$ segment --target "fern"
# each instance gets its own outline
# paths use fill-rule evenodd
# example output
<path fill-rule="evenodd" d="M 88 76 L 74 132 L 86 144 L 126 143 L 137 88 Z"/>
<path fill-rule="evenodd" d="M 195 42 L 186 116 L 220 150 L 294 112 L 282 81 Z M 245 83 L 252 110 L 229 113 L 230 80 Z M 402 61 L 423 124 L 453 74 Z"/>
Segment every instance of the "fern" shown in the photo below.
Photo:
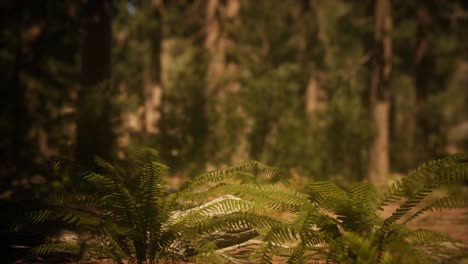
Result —
<path fill-rule="evenodd" d="M 444 235 L 428 230 L 410 230 L 404 225 L 430 211 L 467 207 L 467 196 L 447 196 L 427 204 L 426 199 L 433 192 L 444 185 L 467 181 L 468 159 L 463 155 L 456 155 L 423 164 L 393 184 L 381 196 L 371 184 L 363 183 L 353 184 L 344 189 L 330 182 L 315 182 L 306 187 L 306 193 L 301 193 L 279 184 L 255 184 L 255 173 L 264 173 L 271 178 L 276 170 L 256 161 L 252 161 L 199 175 L 188 181 L 176 192 L 170 194 L 166 192 L 164 179 L 169 169 L 158 161 L 158 154 L 154 149 L 142 148 L 131 155 L 131 172 L 127 173 L 102 160 L 96 159 L 100 171 L 83 174 L 83 179 L 95 187 L 95 193 L 71 193 L 51 195 L 46 201 L 46 205 L 35 211 L 27 213 L 25 221 L 11 227 L 17 231 L 27 225 L 60 222 L 94 234 L 100 251 L 110 255 L 117 261 L 127 260 L 139 263 L 163 259 L 174 259 L 207 263 L 237 262 L 236 258 L 223 251 L 215 237 L 220 233 L 248 231 L 248 235 L 235 242 L 240 244 L 252 238 L 261 239 L 260 245 L 251 249 L 251 261 L 255 263 L 273 263 L 276 259 L 289 263 L 306 263 L 323 260 L 334 263 L 398 263 L 407 257 L 416 263 L 423 263 L 436 259 L 429 252 L 453 252 L 459 250 L 457 242 Z M 30 251 L 35 254 L 77 254 L 85 250 L 77 245 L 53 244 L 44 244 Z M 379 214 L 383 207 L 394 202 L 399 206 L 388 218 L 382 219 Z M 131 189 L 125 182 L 124 174 L 139 180 L 136 189 Z M 283 216 L 274 218 L 270 215 L 276 212 Z M 239 185 L 234 179 L 244 179 Z M 440 246 L 448 242 L 452 247 Z"/>
<path fill-rule="evenodd" d="M 38 246 L 31 249 L 29 253 L 33 255 L 58 255 L 56 254 L 63 255 L 78 255 L 81 251 L 81 246 L 75 243 L 55 243 L 53 244 L 42 244 Z"/>
<path fill-rule="evenodd" d="M 430 204 L 419 210 L 415 213 L 406 219 L 403 223 L 406 223 L 417 218 L 419 216 L 423 214 L 428 211 L 435 211 L 447 209 L 464 208 L 468 207 L 468 197 L 464 196 L 460 196 L 462 197 L 445 197 L 438 200 Z"/>
<path fill-rule="evenodd" d="M 404 197 L 408 193 L 412 193 L 423 185 L 426 184 L 430 184 L 435 180 L 437 184 L 460 182 L 468 179 L 468 171 L 467 167 L 468 157 L 463 154 L 455 154 L 442 159 L 426 162 L 421 165 L 416 169 L 412 171 L 405 177 L 394 182 L 389 188 L 384 195 L 380 206 L 384 206 L 391 202 L 394 202 Z"/>
<path fill-rule="evenodd" d="M 341 188 L 330 182 L 314 182 L 306 188 L 310 198 L 311 203 L 321 208 L 326 214 L 321 216 L 316 213 L 311 215 L 315 225 L 305 225 L 305 227 L 320 232 L 323 236 L 314 236 L 310 238 L 303 236 L 299 245 L 291 256 L 290 262 L 300 261 L 307 251 L 314 250 L 307 242 L 313 245 L 323 240 L 328 246 L 327 260 L 332 261 L 350 263 L 392 263 L 392 253 L 397 255 L 415 253 L 414 261 L 423 261 L 428 260 L 426 251 L 421 251 L 421 243 L 426 240 L 436 245 L 450 241 L 448 237 L 433 231 L 421 230 L 413 231 L 407 230 L 403 225 L 410 221 L 415 219 L 429 211 L 467 207 L 467 201 L 466 196 L 444 197 L 421 208 L 420 207 L 431 193 L 444 185 L 456 183 L 462 183 L 467 180 L 468 159 L 463 155 L 454 155 L 438 160 L 424 163 L 415 170 L 411 171 L 408 176 L 393 183 L 383 195 L 379 195 L 370 184 L 354 184 L 347 188 Z M 383 206 L 396 202 L 405 199 L 392 214 L 388 219 L 380 219 L 379 212 Z M 307 213 L 297 214 L 296 226 L 300 226 Z M 397 222 L 405 217 L 402 225 Z M 436 251 L 443 247 L 430 249 Z M 417 212 L 409 214 L 418 208 Z M 405 245 L 404 249 L 399 247 Z M 426 245 L 431 243 L 422 243 Z"/>
<path fill-rule="evenodd" d="M 265 212 L 266 207 L 277 208 L 267 197 L 272 194 L 282 207 L 297 207 L 297 200 L 304 201 L 304 197 L 280 187 L 249 185 L 238 186 L 225 182 L 237 176 L 255 178 L 251 172 L 263 172 L 271 177 L 275 170 L 256 161 L 247 162 L 221 170 L 203 174 L 184 184 L 180 191 L 172 194 L 166 194 L 164 179 L 169 169 L 163 164 L 159 163 L 157 151 L 147 148 L 142 148 L 131 155 L 131 172 L 127 174 L 139 180 L 135 190 L 128 188 L 121 171 L 109 163 L 97 158 L 96 163 L 99 167 L 98 171 L 83 174 L 83 180 L 94 186 L 93 193 L 67 193 L 51 195 L 46 201 L 46 206 L 42 209 L 28 213 L 24 222 L 15 226 L 16 230 L 20 230 L 22 226 L 57 221 L 63 222 L 80 230 L 85 230 L 95 235 L 95 240 L 104 244 L 98 247 L 100 251 L 110 255 L 117 261 L 128 260 L 141 263 L 147 260 L 174 258 L 185 260 L 192 258 L 202 261 L 210 261 L 219 262 L 225 260 L 217 251 L 217 247 L 209 238 L 211 233 L 218 231 L 249 229 L 265 232 L 272 228 L 285 226 L 285 223 L 268 217 Z M 73 248 L 62 245 L 43 245 L 33 249 L 30 253 L 39 254 L 61 252 Z M 206 204 L 192 208 L 186 208 L 191 198 L 204 198 Z M 226 184 L 208 188 L 202 186 L 222 182 Z M 263 196 L 262 200 L 256 202 L 255 196 Z M 197 189 L 196 196 L 191 194 Z M 215 197 L 221 197 L 210 202 Z"/>
<path fill-rule="evenodd" d="M 214 183 L 224 181 L 227 179 L 232 178 L 239 174 L 246 175 L 241 172 L 247 169 L 252 169 L 265 172 L 270 177 L 276 173 L 276 170 L 257 161 L 248 161 L 225 169 L 219 170 L 214 171 L 202 174 L 187 182 L 182 186 L 180 191 L 178 192 L 177 196 L 182 196 L 187 194 L 191 192 L 201 185 L 205 185 L 208 183 Z"/>
<path fill-rule="evenodd" d="M 373 263 L 377 262 L 378 258 L 378 251 L 375 245 L 374 245 L 368 240 L 362 237 L 355 233 L 349 232 L 345 232 L 341 238 L 336 241 L 339 243 L 343 243 L 344 248 L 347 253 L 349 258 L 347 262 L 354 263 Z"/>
<path fill-rule="evenodd" d="M 419 244 L 425 244 L 434 243 L 438 244 L 441 242 L 446 242 L 455 243 L 454 239 L 446 235 L 431 230 L 423 229 L 418 229 L 416 230 L 407 232 L 402 234 L 403 239 L 409 239 L 414 241 Z"/>

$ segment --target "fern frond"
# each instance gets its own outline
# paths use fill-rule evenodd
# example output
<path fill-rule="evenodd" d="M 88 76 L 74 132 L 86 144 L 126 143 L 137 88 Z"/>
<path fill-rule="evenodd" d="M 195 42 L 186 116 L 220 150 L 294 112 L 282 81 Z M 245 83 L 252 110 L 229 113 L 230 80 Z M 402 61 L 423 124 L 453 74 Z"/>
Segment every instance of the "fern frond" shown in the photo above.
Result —
<path fill-rule="evenodd" d="M 196 253 L 195 258 L 197 261 L 201 261 L 201 263 L 224 263 L 224 259 L 216 252 L 217 248 L 215 244 L 201 235 L 196 232 L 192 231 L 187 231 L 186 235 L 191 238 L 190 244 L 194 249 Z"/>
<path fill-rule="evenodd" d="M 173 228 L 188 227 L 197 228 L 209 219 L 216 217 L 223 216 L 233 213 L 240 212 L 248 212 L 257 210 L 261 210 L 261 207 L 257 204 L 253 202 L 241 199 L 237 197 L 230 195 L 232 196 L 224 196 L 220 198 L 214 200 L 202 206 L 192 209 L 176 213 L 168 221 L 169 225 Z M 231 223 L 227 219 L 226 223 Z"/>
<path fill-rule="evenodd" d="M 437 232 L 432 230 L 424 229 L 418 229 L 416 230 L 407 232 L 407 233 L 402 234 L 402 237 L 408 239 L 412 240 L 414 246 L 415 245 L 434 244 L 434 243 L 440 245 L 440 242 L 446 242 L 455 243 L 455 240 L 449 236 L 445 234 Z"/>
<path fill-rule="evenodd" d="M 196 199 L 195 198 L 201 199 L 221 194 L 233 194 L 240 198 L 247 200 L 254 201 L 257 203 L 261 204 L 266 208 L 280 211 L 285 210 L 291 212 L 298 212 L 304 205 L 309 203 L 306 195 L 280 185 L 268 185 L 246 184 L 239 185 L 223 184 L 219 184 L 204 192 L 194 193 L 185 196 L 184 198 Z"/>
<path fill-rule="evenodd" d="M 379 203 L 378 195 L 375 189 L 372 185 L 364 183 L 352 185 L 347 192 L 348 197 L 340 207 L 336 210 L 337 218 L 338 220 L 342 221 L 342 226 L 348 230 L 356 232 L 360 234 L 369 233 L 373 233 L 373 228 L 380 220 L 377 210 Z"/>
<path fill-rule="evenodd" d="M 329 220 L 333 218 L 327 216 L 320 213 L 311 204 L 308 206 L 303 208 L 303 211 L 297 215 L 296 219 L 291 222 L 290 228 L 292 231 L 297 233 L 300 240 L 299 246 L 305 249 L 310 249 L 316 245 L 322 243 L 327 242 L 327 236 L 329 235 L 326 229 L 320 228 L 329 224 L 330 224 Z M 335 221 L 334 224 L 338 224 Z"/>
<path fill-rule="evenodd" d="M 426 197 L 434 190 L 434 185 L 430 185 L 421 189 L 413 195 L 406 201 L 396 209 L 396 210 L 389 218 L 385 219 L 384 226 L 387 226 L 393 223 L 401 218 L 412 209 L 415 207 Z"/>
<path fill-rule="evenodd" d="M 462 183 L 468 180 L 468 163 L 460 163 L 462 164 L 457 164 L 441 169 L 440 175 L 441 176 L 436 179 L 441 184 L 445 184 Z"/>
<path fill-rule="evenodd" d="M 354 263 L 363 263 L 361 264 L 370 263 L 377 263 L 378 257 L 379 259 L 377 248 L 367 239 L 362 237 L 355 233 L 349 232 L 345 232 L 343 236 L 337 242 L 344 244 L 348 251 L 349 262 L 350 260 Z"/>
<path fill-rule="evenodd" d="M 379 221 L 379 217 L 376 210 L 379 205 L 379 197 L 374 187 L 369 184 L 353 184 L 348 190 L 344 190 L 332 183 L 326 182 L 318 182 L 310 185 L 308 189 L 312 201 L 316 203 L 321 208 L 337 215 L 337 219 L 341 222 L 340 224 L 348 230 L 352 230 L 359 233 L 371 232 L 373 225 Z"/>
<path fill-rule="evenodd" d="M 456 179 L 467 179 L 466 167 L 468 160 L 468 156 L 461 154 L 455 154 L 441 159 L 425 162 L 416 169 L 412 171 L 406 176 L 396 181 L 391 185 L 383 196 L 380 208 L 398 200 L 403 197 L 407 193 L 412 193 L 413 190 L 418 190 L 421 186 L 429 184 L 434 184 L 433 180 L 437 178 L 436 175 L 442 175 L 442 179 L 436 180 L 441 183 L 452 182 Z M 461 175 L 458 177 L 452 177 L 455 175 Z M 457 173 L 461 172 L 461 174 Z"/>
<path fill-rule="evenodd" d="M 9 230 L 13 232 L 18 232 L 22 230 L 26 225 L 36 224 L 51 223 L 56 223 L 58 222 L 71 225 L 74 225 L 80 220 L 78 215 L 66 210 L 55 210 L 58 208 L 51 208 L 49 209 L 41 209 L 34 211 L 28 212 L 25 217 L 22 223 L 13 225 Z"/>
<path fill-rule="evenodd" d="M 128 189 L 119 182 L 115 180 L 111 177 L 107 175 L 103 175 L 92 172 L 88 173 L 83 178 L 89 182 L 96 184 L 99 189 L 103 191 L 103 195 L 100 199 L 102 203 L 101 207 L 105 210 L 117 220 L 130 226 L 136 225 L 137 221 L 137 206 L 136 202 L 134 198 L 130 193 Z"/>
<path fill-rule="evenodd" d="M 303 209 L 303 207 L 309 204 L 308 197 L 307 195 L 300 193 L 296 191 L 280 185 L 266 185 L 246 184 L 241 185 L 225 187 L 226 191 L 231 192 L 241 198 L 254 201 L 268 208 L 275 210 L 283 210 L 291 212 L 297 212 Z"/>
<path fill-rule="evenodd" d="M 352 206 L 357 208 L 360 207 L 366 207 L 367 210 L 375 211 L 379 203 L 379 197 L 373 185 L 365 183 L 355 184 L 351 186 L 349 193 L 350 201 Z"/>
<path fill-rule="evenodd" d="M 45 223 L 43 222 L 54 221 L 59 219 L 63 219 L 64 217 L 63 213 L 55 211 L 55 210 L 48 209 L 44 209 L 42 210 L 34 211 L 30 213 L 28 213 L 27 217 L 27 221 L 32 224 Z"/>
<path fill-rule="evenodd" d="M 165 194 L 163 178 L 167 175 L 168 167 L 158 162 L 153 161 L 149 161 L 141 164 L 140 175 L 139 192 L 141 199 L 139 206 L 140 216 L 141 214 L 140 221 L 137 228 L 143 231 L 142 235 L 146 237 L 145 240 L 149 240 L 148 247 L 144 246 L 139 253 L 141 255 L 145 254 L 145 255 L 153 257 L 158 249 L 157 242 L 159 239 L 159 235 L 162 223 L 166 220 L 168 216 L 164 210 L 165 202 Z M 142 252 L 146 250 L 146 254 Z"/>
<path fill-rule="evenodd" d="M 60 193 L 52 194 L 44 200 L 49 205 L 59 207 L 65 207 L 77 209 L 85 211 L 95 211 L 99 210 L 99 199 L 97 195 L 84 193 L 72 193 L 69 192 L 65 193 Z"/>
<path fill-rule="evenodd" d="M 198 227 L 201 232 L 207 233 L 215 231 L 240 230 L 248 228 L 252 228 L 256 230 L 260 230 L 281 229 L 285 230 L 290 226 L 286 221 L 268 216 L 264 215 L 259 215 L 255 213 L 247 212 L 232 212 L 234 213 L 227 214 L 221 218 L 218 218 L 207 221 Z M 289 235 L 286 239 L 290 239 Z"/>
<path fill-rule="evenodd" d="M 79 244 L 73 243 L 54 243 L 50 244 L 42 244 L 29 250 L 29 254 L 36 256 L 40 256 L 56 254 L 74 255 L 78 255 L 79 254 L 81 250 L 81 246 Z"/>
<path fill-rule="evenodd" d="M 113 259 L 117 260 L 125 258 L 135 259 L 137 251 L 135 247 L 136 246 L 134 242 L 138 240 L 138 235 L 130 228 L 121 227 L 115 223 L 110 221 L 101 222 L 96 233 L 99 234 L 101 239 L 106 246 L 106 251 Z"/>
<path fill-rule="evenodd" d="M 114 181 L 120 183 L 118 184 L 123 184 L 124 180 L 122 176 L 114 166 L 108 162 L 99 157 L 95 157 L 94 160 L 95 164 L 98 166 L 99 170 L 99 174 L 104 175 L 105 175 L 110 178 Z"/>
<path fill-rule="evenodd" d="M 428 211 L 437 211 L 445 209 L 449 209 L 462 208 L 468 207 L 468 197 L 464 196 L 460 196 L 462 197 L 445 197 L 438 200 L 426 206 L 415 213 L 403 222 L 403 224 L 404 224 L 412 220 L 413 220 L 422 214 Z"/>
<path fill-rule="evenodd" d="M 137 175 L 141 174 L 140 168 L 141 168 L 146 164 L 149 162 L 158 161 L 159 159 L 159 154 L 157 150 L 147 147 L 142 147 L 130 154 L 130 160 L 132 164 L 132 168 L 135 170 L 135 174 Z"/>
<path fill-rule="evenodd" d="M 269 264 L 273 263 L 273 252 L 272 248 L 274 247 L 272 243 L 270 242 L 265 242 L 255 251 L 251 259 L 255 262 L 253 263 L 265 264 Z"/>
<path fill-rule="evenodd" d="M 165 165 L 158 162 L 149 162 L 142 165 L 143 166 L 141 170 L 140 179 L 139 190 L 145 199 L 145 201 L 151 202 L 153 204 L 158 204 L 164 196 L 164 183 L 163 178 L 167 175 L 168 171 L 168 167 Z"/>
<path fill-rule="evenodd" d="M 298 245 L 290 255 L 290 256 L 287 261 L 287 264 L 293 264 L 306 263 L 306 260 L 304 256 L 305 252 L 304 253 L 304 248 L 301 244 L 299 245 Z"/>
<path fill-rule="evenodd" d="M 411 243 L 403 239 L 397 239 L 386 244 L 384 248 L 385 250 L 384 255 L 382 258 L 381 263 L 384 263 L 385 255 L 391 255 L 390 263 L 414 263 L 420 264 L 433 263 L 426 252 L 415 246 Z"/>
<path fill-rule="evenodd" d="M 227 168 L 206 173 L 202 174 L 187 182 L 182 186 L 180 191 L 178 195 L 181 196 L 192 191 L 198 187 L 205 184 L 210 183 L 215 183 L 223 181 L 231 178 L 237 175 L 237 173 L 248 169 L 252 169 L 266 173 L 268 176 L 272 177 L 276 173 L 275 169 L 257 161 L 247 161 L 249 162 L 244 162 L 237 165 L 233 166 Z"/>
<path fill-rule="evenodd" d="M 109 236 L 106 240 L 105 242 L 105 246 L 101 248 L 103 252 L 106 256 L 109 256 L 116 261 L 119 262 L 127 258 L 133 259 L 134 257 L 135 256 L 130 253 L 129 254 L 129 249 L 125 247 L 125 244 Z"/>
<path fill-rule="evenodd" d="M 348 196 L 346 192 L 342 189 L 336 185 L 330 182 L 317 182 L 310 184 L 307 188 L 308 193 L 310 196 L 311 201 L 316 203 L 323 209 L 330 212 L 335 212 L 347 202 Z"/>

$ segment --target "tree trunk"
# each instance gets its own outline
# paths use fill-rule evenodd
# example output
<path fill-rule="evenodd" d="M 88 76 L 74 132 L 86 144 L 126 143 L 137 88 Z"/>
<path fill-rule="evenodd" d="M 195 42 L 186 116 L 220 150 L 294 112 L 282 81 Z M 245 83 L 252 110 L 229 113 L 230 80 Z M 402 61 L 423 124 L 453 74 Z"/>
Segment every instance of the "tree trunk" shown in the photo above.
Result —
<path fill-rule="evenodd" d="M 314 117 L 316 112 L 318 108 L 318 98 L 319 88 L 318 83 L 316 79 L 312 77 L 310 77 L 307 83 L 306 91 L 305 96 L 305 109 L 307 116 L 311 119 Z"/>
<path fill-rule="evenodd" d="M 20 78 L 23 67 L 23 17 L 24 1 L 18 1 L 15 6 L 16 15 L 15 46 L 15 59 L 12 84 L 13 89 L 11 98 L 13 103 L 12 112 L 14 119 L 13 133 L 12 148 L 8 151 L 13 154 L 13 163 L 17 163 L 14 166 L 19 169 L 23 160 L 23 156 L 22 154 L 26 131 L 26 126 L 25 119 L 26 115 L 25 96 L 25 88 Z"/>
<path fill-rule="evenodd" d="M 221 5 L 219 0 L 208 0 L 206 5 L 205 28 L 205 46 L 209 53 L 210 57 L 210 61 L 208 66 L 207 77 L 208 75 L 207 89 L 206 93 L 209 95 L 214 95 L 219 88 L 220 79 L 223 74 L 225 66 L 225 46 L 224 40 L 222 37 L 222 33 L 220 17 L 220 13 Z"/>
<path fill-rule="evenodd" d="M 143 70 L 142 74 L 143 84 L 143 88 L 142 95 L 143 103 L 141 111 L 141 122 L 142 132 L 147 135 L 156 134 L 158 133 L 158 122 L 161 116 L 161 102 L 162 92 L 161 71 L 162 23 L 162 1 L 154 0 L 150 3 L 148 19 L 150 21 L 149 25 L 142 25 L 145 33 L 143 37 L 148 38 L 148 40 L 142 40 L 148 43 L 146 52 L 143 53 Z"/>
<path fill-rule="evenodd" d="M 418 106 L 425 97 L 425 92 L 420 91 L 425 90 L 427 85 L 423 81 L 422 86 L 419 80 L 426 80 L 427 78 L 426 74 L 421 74 L 420 67 L 425 67 L 422 62 L 426 57 L 429 45 L 427 37 L 427 28 L 430 19 L 428 11 L 424 8 L 420 8 L 417 13 L 418 28 L 416 34 L 416 45 L 414 54 L 413 69 L 415 77 L 411 86 L 407 86 L 409 90 L 406 98 L 408 107 L 406 112 L 407 120 L 404 130 L 405 131 L 404 136 L 405 137 L 404 144 L 405 148 L 403 153 L 395 153 L 400 156 L 407 170 L 416 166 L 418 159 L 417 132 L 418 124 L 417 111 L 419 107 Z"/>
<path fill-rule="evenodd" d="M 240 0 L 229 0 L 225 1 L 215 0 L 207 0 L 205 7 L 205 12 L 204 29 L 205 33 L 204 46 L 208 54 L 209 60 L 206 75 L 206 89 L 204 93 L 206 100 L 211 103 L 205 105 L 205 115 L 208 121 L 208 135 L 210 141 L 206 151 L 210 153 L 215 163 L 219 158 L 226 160 L 227 158 L 236 159 L 241 155 L 244 159 L 247 154 L 243 147 L 244 142 L 238 142 L 238 144 L 228 149 L 218 147 L 233 140 L 232 138 L 226 138 L 226 134 L 222 132 L 230 115 L 229 111 L 235 111 L 235 109 L 228 109 L 224 102 L 231 96 L 240 91 L 240 83 L 235 81 L 223 82 L 226 77 L 238 74 L 238 64 L 226 61 L 226 51 L 233 42 L 227 35 L 226 29 L 225 25 L 238 22 L 238 18 L 240 6 Z M 241 135 L 236 139 L 243 140 Z M 246 132 L 239 131 L 239 135 Z M 212 165 L 208 163 L 208 168 Z"/>
<path fill-rule="evenodd" d="M 111 8 L 111 1 L 106 0 L 98 1 L 93 1 L 89 0 L 84 2 L 85 14 L 83 28 L 83 34 L 81 52 L 81 86 L 78 97 L 77 110 L 78 110 L 75 158 L 82 166 L 88 167 L 93 165 L 93 160 L 94 156 L 99 156 L 105 159 L 110 159 L 115 138 L 111 120 L 111 101 L 109 98 L 113 93 L 109 93 L 110 85 L 109 81 L 111 70 L 111 18 L 110 14 Z"/>
<path fill-rule="evenodd" d="M 311 51 L 315 49 L 319 39 L 319 26 L 311 26 L 320 22 L 317 18 L 318 10 L 318 0 L 310 0 L 302 2 L 304 3 L 300 6 L 302 10 L 303 21 L 309 21 L 313 19 L 315 23 L 307 23 L 303 33 L 303 44 L 301 47 L 301 52 L 303 52 L 305 61 L 302 61 L 303 68 L 305 69 L 307 77 L 307 81 L 305 89 L 304 104 L 305 112 L 310 121 L 315 118 L 316 112 L 319 108 L 319 93 L 324 91 L 320 91 L 320 86 L 318 80 L 318 76 L 317 72 L 314 72 L 315 68 L 310 65 L 314 58 Z"/>
<path fill-rule="evenodd" d="M 370 88 L 370 108 L 375 131 L 374 138 L 370 148 L 369 157 L 368 178 L 370 182 L 377 185 L 381 185 L 385 183 L 386 177 L 389 172 L 389 126 L 390 104 L 390 95 L 388 85 L 392 68 L 392 43 L 391 32 L 392 26 L 391 13 L 391 5 L 390 0 L 376 0 L 375 5 L 375 30 L 374 35 L 376 49 L 375 47 L 374 56 L 372 62 L 372 72 Z"/>
<path fill-rule="evenodd" d="M 232 83 L 225 85 L 221 83 L 227 72 L 231 71 L 235 71 L 238 65 L 227 65 L 226 58 L 226 51 L 232 43 L 231 42 L 227 35 L 224 25 L 230 23 L 234 23 L 238 16 L 240 7 L 240 0 L 230 0 L 226 1 L 212 0 L 208 0 L 206 4 L 205 15 L 205 36 L 204 45 L 209 54 L 210 59 L 207 72 L 207 96 L 225 96 L 226 93 L 232 92 L 236 92 L 238 87 Z"/>
<path fill-rule="evenodd" d="M 28 153 L 32 150 L 25 151 L 25 141 L 27 129 L 27 123 L 26 119 L 27 115 L 25 97 L 25 86 L 21 80 L 21 76 L 24 70 L 24 21 L 24 13 L 25 5 L 24 1 L 18 0 L 4 3 L 6 8 L 9 8 L 12 16 L 10 21 L 11 43 L 10 50 L 7 50 L 8 46 L 2 47 L 2 52 L 9 52 L 14 57 L 9 64 L 5 65 L 0 82 L 2 86 L 1 94 L 0 117 L 2 128 L 0 131 L 0 177 L 2 180 L 0 183 L 0 190 L 6 190 L 12 188 L 11 183 L 15 180 L 28 174 L 25 171 L 25 157 L 24 153 Z M 4 26 L 1 33 L 6 32 Z M 1 43 L 4 44 L 4 38 Z"/>

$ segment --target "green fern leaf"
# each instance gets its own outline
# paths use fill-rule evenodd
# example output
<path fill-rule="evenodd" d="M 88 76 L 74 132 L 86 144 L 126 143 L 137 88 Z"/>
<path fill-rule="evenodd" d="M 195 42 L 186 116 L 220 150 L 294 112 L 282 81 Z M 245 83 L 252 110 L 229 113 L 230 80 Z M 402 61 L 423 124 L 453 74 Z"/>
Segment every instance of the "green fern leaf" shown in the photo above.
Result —
<path fill-rule="evenodd" d="M 412 171 L 405 177 L 396 181 L 392 184 L 384 195 L 381 203 L 380 208 L 398 200 L 403 197 L 407 193 L 413 194 L 415 190 L 419 190 L 422 186 L 432 184 L 439 183 L 439 184 L 451 182 L 455 180 L 466 180 L 467 178 L 466 168 L 468 160 L 468 156 L 461 154 L 455 154 L 450 156 L 440 159 L 423 163 L 416 169 Z"/>
<path fill-rule="evenodd" d="M 257 161 L 247 161 L 249 162 L 244 162 L 237 165 L 226 168 L 221 170 L 217 170 L 210 172 L 202 174 L 187 182 L 182 186 L 180 191 L 178 195 L 182 196 L 192 191 L 198 187 L 210 183 L 215 183 L 226 180 L 232 178 L 237 175 L 237 173 L 247 169 L 253 169 L 258 171 L 262 171 L 271 177 L 276 173 L 276 170 Z"/>
<path fill-rule="evenodd" d="M 422 214 L 428 211 L 437 211 L 445 209 L 463 208 L 468 207 L 468 197 L 464 196 L 460 197 L 445 197 L 438 200 L 426 206 L 415 213 L 402 223 L 406 223 L 412 220 L 413 220 Z"/>
<path fill-rule="evenodd" d="M 73 243 L 55 243 L 51 244 L 42 244 L 29 250 L 30 255 L 39 256 L 57 254 L 77 255 L 79 254 L 81 250 L 81 246 L 79 244 Z"/>
<path fill-rule="evenodd" d="M 455 241 L 454 239 L 447 235 L 432 230 L 424 229 L 418 229 L 416 230 L 407 232 L 402 235 L 403 238 L 409 239 L 413 241 L 413 245 L 416 244 L 420 245 L 436 243 L 436 244 L 440 245 L 440 242 L 447 242 L 454 243 Z"/>
<path fill-rule="evenodd" d="M 434 185 L 432 185 L 421 189 L 401 205 L 396 210 L 389 218 L 385 219 L 384 226 L 387 226 L 393 223 L 401 218 L 412 209 L 415 207 L 426 197 L 434 190 Z"/>

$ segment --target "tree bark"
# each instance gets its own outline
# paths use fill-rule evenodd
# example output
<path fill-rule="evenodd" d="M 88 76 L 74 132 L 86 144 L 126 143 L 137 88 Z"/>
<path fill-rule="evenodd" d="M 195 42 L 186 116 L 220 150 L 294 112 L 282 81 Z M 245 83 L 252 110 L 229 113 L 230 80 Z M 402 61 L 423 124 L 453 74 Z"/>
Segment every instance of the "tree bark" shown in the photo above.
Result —
<path fill-rule="evenodd" d="M 247 155 L 244 145 L 242 141 L 242 136 L 238 136 L 236 139 L 226 138 L 226 134 L 222 132 L 231 113 L 228 111 L 236 111 L 233 109 L 228 109 L 225 102 L 231 96 L 239 92 L 241 86 L 239 82 L 231 80 L 228 82 L 224 81 L 238 73 L 238 65 L 233 62 L 228 62 L 226 53 L 232 43 L 232 39 L 229 38 L 226 28 L 227 23 L 232 25 L 239 21 L 240 0 L 229 0 L 225 1 L 217 0 L 209 0 L 205 2 L 204 39 L 204 47 L 207 51 L 209 60 L 206 71 L 206 88 L 204 92 L 204 96 L 209 103 L 205 105 L 205 115 L 209 125 L 208 130 L 208 137 L 211 139 L 207 147 L 207 152 L 210 152 L 214 162 L 219 158 L 224 159 L 229 158 L 236 160 Z M 236 140 L 238 144 L 233 144 L 232 148 L 225 149 L 219 148 L 227 141 L 231 141 Z M 245 131 L 239 131 L 240 135 Z M 209 167 L 214 164 L 206 164 Z"/>
<path fill-rule="evenodd" d="M 372 119 L 375 131 L 374 138 L 369 153 L 368 180 L 374 184 L 379 185 L 384 184 L 387 175 L 389 171 L 389 126 L 390 104 L 390 94 L 388 86 L 392 69 L 392 42 L 391 31 L 392 27 L 391 8 L 390 0 L 376 0 L 375 5 L 375 24 L 374 35 L 375 45 L 374 56 L 372 62 L 372 76 L 371 76 L 369 105 L 372 113 Z"/>
<path fill-rule="evenodd" d="M 237 91 L 233 84 L 225 85 L 221 83 L 222 79 L 229 70 L 226 60 L 226 51 L 230 44 L 230 40 L 227 35 L 224 25 L 233 21 L 238 17 L 240 6 L 240 0 L 234 0 L 223 1 L 215 0 L 208 0 L 206 4 L 205 15 L 205 38 L 204 43 L 205 47 L 209 53 L 210 59 L 207 72 L 207 96 L 222 96 L 227 92 L 235 92 Z M 236 67 L 234 65 L 230 65 L 231 70 Z"/>
<path fill-rule="evenodd" d="M 159 130 L 158 126 L 158 122 L 161 116 L 161 101 L 163 88 L 161 79 L 162 65 L 161 67 L 162 19 L 162 1 L 154 0 L 150 2 L 148 18 L 150 25 L 142 25 L 144 34 L 144 37 L 149 39 L 143 41 L 148 43 L 146 52 L 143 53 L 143 73 L 142 71 L 143 87 L 142 96 L 143 102 L 141 112 L 141 122 L 142 132 L 147 135 L 157 134 Z"/>
<path fill-rule="evenodd" d="M 75 159 L 83 166 L 88 167 L 93 165 L 93 159 L 95 155 L 105 159 L 111 159 L 115 137 L 111 121 L 111 101 L 109 98 L 113 93 L 109 93 L 110 85 L 109 81 L 111 72 L 111 1 L 107 0 L 95 1 L 84 1 L 85 16 L 83 26 L 83 34 L 81 46 L 81 87 L 78 96 L 77 111 L 78 109 Z"/>
<path fill-rule="evenodd" d="M 412 106 L 407 114 L 408 118 L 408 122 L 405 130 L 406 138 L 407 138 L 405 142 L 406 150 L 403 154 L 404 161 L 407 165 L 407 169 L 417 166 L 417 159 L 418 147 L 416 143 L 417 141 L 417 129 L 418 125 L 417 110 L 422 100 L 425 100 L 426 94 L 425 90 L 427 86 L 425 82 L 420 83 L 420 80 L 426 80 L 427 78 L 426 74 L 421 74 L 421 67 L 424 67 L 423 62 L 427 54 L 429 46 L 429 42 L 427 38 L 427 29 L 430 19 L 428 11 L 424 8 L 420 8 L 417 12 L 417 21 L 416 44 L 414 56 L 414 70 L 415 78 L 413 78 L 413 86 L 409 87 L 411 96 L 407 97 L 408 104 Z"/>
<path fill-rule="evenodd" d="M 210 55 L 210 61 L 208 67 L 207 75 L 209 78 L 207 84 L 207 94 L 211 95 L 215 94 L 221 77 L 224 71 L 225 65 L 225 50 L 224 41 L 222 37 L 221 25 L 221 21 L 219 20 L 220 14 L 219 16 L 221 5 L 219 0 L 208 0 L 206 5 L 205 26 L 205 46 L 208 51 Z"/>
<path fill-rule="evenodd" d="M 319 39 L 319 33 L 318 26 L 311 26 L 320 22 L 317 18 L 318 10 L 318 0 L 310 0 L 308 1 L 304 1 L 301 6 L 303 10 L 303 21 L 307 21 L 314 19 L 314 23 L 307 23 L 308 27 L 305 27 L 303 39 L 303 44 L 301 48 L 304 54 L 303 56 L 305 60 L 302 61 L 303 68 L 306 69 L 307 80 L 306 83 L 304 100 L 304 106 L 305 112 L 310 121 L 314 119 L 320 103 L 319 101 L 320 87 L 317 72 L 313 72 L 315 67 L 311 67 L 311 61 L 313 61 L 314 57 L 310 52 L 315 49 Z"/>

